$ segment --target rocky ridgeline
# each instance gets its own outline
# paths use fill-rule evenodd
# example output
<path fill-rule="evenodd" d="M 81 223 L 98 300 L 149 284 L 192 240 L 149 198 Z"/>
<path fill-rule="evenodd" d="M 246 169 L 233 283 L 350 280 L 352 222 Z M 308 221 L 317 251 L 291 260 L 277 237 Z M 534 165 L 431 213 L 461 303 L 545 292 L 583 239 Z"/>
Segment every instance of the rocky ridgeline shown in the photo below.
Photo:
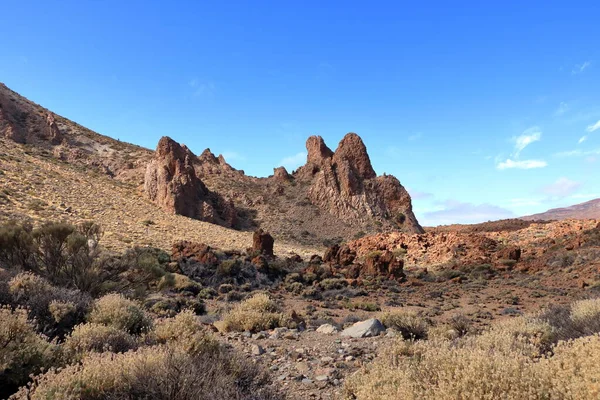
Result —
<path fill-rule="evenodd" d="M 199 176 L 217 178 L 223 187 L 227 187 L 226 181 L 232 187 L 242 182 L 257 186 L 265 192 L 254 202 L 246 192 L 237 194 L 236 200 L 246 207 L 267 203 L 270 196 L 280 197 L 284 194 L 286 185 L 300 182 L 307 190 L 299 195 L 307 198 L 315 207 L 348 224 L 372 224 L 412 233 L 424 233 L 413 213 L 410 195 L 395 177 L 389 175 L 377 176 L 373 169 L 365 146 L 360 137 L 352 132 L 343 138 L 335 152 L 331 151 L 320 136 L 310 136 L 306 145 L 308 152 L 307 163 L 291 175 L 284 167 L 275 168 L 273 177 L 257 178 L 246 177 L 243 172 L 236 170 L 227 164 L 222 156 L 216 157 L 207 148 L 198 158 L 187 148 L 164 136 L 160 141 L 154 158 L 148 165 L 145 178 L 145 190 L 148 197 L 160 206 L 170 212 L 227 226 L 236 226 L 235 209 L 231 200 L 214 202 L 216 192 L 209 192 Z M 305 218 L 319 218 L 311 212 Z M 297 198 L 290 206 L 295 207 L 301 198 Z"/>

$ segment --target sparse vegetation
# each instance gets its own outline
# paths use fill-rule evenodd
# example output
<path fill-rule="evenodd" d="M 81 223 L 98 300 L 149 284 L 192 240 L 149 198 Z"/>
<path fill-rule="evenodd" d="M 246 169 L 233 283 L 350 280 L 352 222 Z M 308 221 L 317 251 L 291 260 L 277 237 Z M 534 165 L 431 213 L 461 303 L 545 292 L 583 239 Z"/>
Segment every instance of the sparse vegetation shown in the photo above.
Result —
<path fill-rule="evenodd" d="M 256 332 L 287 325 L 286 317 L 281 311 L 278 305 L 265 294 L 259 293 L 237 305 L 228 313 L 224 316 L 223 321 L 220 321 L 219 326 L 223 331 L 245 331 Z"/>
<path fill-rule="evenodd" d="M 595 399 L 599 393 L 600 368 L 596 360 L 600 347 L 600 336 L 594 335 L 552 345 L 552 329 L 549 325 L 534 318 L 520 318 L 495 325 L 488 331 L 478 335 L 455 339 L 437 337 L 427 341 L 401 341 L 386 351 L 375 364 L 365 367 L 360 373 L 349 380 L 346 386 L 346 397 L 359 400 L 380 399 L 447 399 L 518 398 L 545 399 L 552 398 Z"/>
<path fill-rule="evenodd" d="M 95 302 L 88 318 L 88 322 L 110 326 L 134 334 L 138 334 L 150 329 L 152 324 L 151 320 L 142 308 L 135 302 L 126 298 L 120 294 L 108 294 L 95 301 Z"/>
<path fill-rule="evenodd" d="M 413 340 L 426 339 L 429 325 L 425 319 L 413 312 L 403 311 L 395 311 L 386 313 L 381 316 L 381 321 L 386 327 L 391 328 L 399 332 L 405 340 Z"/>

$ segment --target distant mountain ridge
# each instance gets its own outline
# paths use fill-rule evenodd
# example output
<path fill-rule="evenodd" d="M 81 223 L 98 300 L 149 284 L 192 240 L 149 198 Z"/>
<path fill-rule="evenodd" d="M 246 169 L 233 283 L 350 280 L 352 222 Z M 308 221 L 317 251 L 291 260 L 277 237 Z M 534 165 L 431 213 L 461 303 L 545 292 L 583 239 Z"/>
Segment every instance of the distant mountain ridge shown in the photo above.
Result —
<path fill-rule="evenodd" d="M 582 203 L 566 207 L 551 209 L 545 212 L 522 217 L 523 220 L 553 220 L 576 219 L 600 219 L 600 197 L 599 199 L 595 199 Z"/>

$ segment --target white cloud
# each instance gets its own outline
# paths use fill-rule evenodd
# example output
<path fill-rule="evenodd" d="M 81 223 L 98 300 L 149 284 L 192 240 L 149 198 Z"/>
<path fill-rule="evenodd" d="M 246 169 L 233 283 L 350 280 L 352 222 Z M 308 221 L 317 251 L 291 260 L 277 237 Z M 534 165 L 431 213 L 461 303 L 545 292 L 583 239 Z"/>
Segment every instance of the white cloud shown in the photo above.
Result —
<path fill-rule="evenodd" d="M 572 70 L 572 73 L 573 75 L 581 73 L 586 69 L 590 67 L 591 65 L 591 61 L 585 61 L 584 63 L 575 65 Z"/>
<path fill-rule="evenodd" d="M 416 190 L 408 189 L 407 187 L 407 190 L 413 200 L 417 199 L 418 200 L 432 198 L 433 196 L 433 194 L 428 192 L 423 192 Z"/>
<path fill-rule="evenodd" d="M 580 144 L 586 141 L 588 137 L 589 136 L 585 135 L 583 136 L 579 139 L 578 144 Z"/>
<path fill-rule="evenodd" d="M 541 192 L 545 194 L 554 198 L 563 198 L 571 195 L 575 192 L 581 187 L 582 183 L 575 181 L 569 179 L 565 177 L 562 177 L 553 183 L 545 186 L 541 188 Z"/>
<path fill-rule="evenodd" d="M 557 116 L 565 114 L 569 109 L 569 107 L 567 103 L 565 102 L 561 102 L 558 107 L 556 111 L 555 110 L 555 115 L 557 115 Z"/>
<path fill-rule="evenodd" d="M 498 170 L 513 169 L 529 169 L 542 168 L 548 165 L 546 161 L 540 160 L 515 160 L 507 159 L 506 161 L 498 163 L 496 167 Z"/>
<path fill-rule="evenodd" d="M 307 154 L 306 152 L 299 152 L 297 154 L 283 158 L 280 162 L 279 164 L 283 166 L 290 172 L 294 170 L 305 163 L 306 162 Z"/>
<path fill-rule="evenodd" d="M 541 140 L 542 133 L 538 126 L 534 126 L 526 130 L 519 136 L 513 139 L 515 143 L 515 150 L 514 157 L 518 157 L 521 152 L 529 145 L 537 141 Z"/>
<path fill-rule="evenodd" d="M 564 152 L 555 153 L 554 156 L 559 157 L 574 157 L 587 156 L 591 156 L 600 155 L 600 147 L 599 149 L 591 150 L 587 151 L 579 150 L 564 151 Z"/>
<path fill-rule="evenodd" d="M 423 213 L 423 216 L 419 218 L 423 225 L 429 226 L 453 224 L 456 223 L 477 223 L 501 219 L 511 218 L 515 216 L 514 213 L 501 207 L 489 204 L 480 204 L 466 203 L 450 200 L 442 203 L 442 209 Z"/>
<path fill-rule="evenodd" d="M 596 131 L 596 130 L 600 129 L 600 120 L 595 123 L 596 124 L 589 125 L 586 129 L 586 131 L 591 133 L 592 132 Z"/>
<path fill-rule="evenodd" d="M 580 194 L 574 194 L 568 197 L 572 199 L 576 199 L 580 200 L 583 199 L 583 200 L 600 198 L 600 193 L 584 193 Z"/>
<path fill-rule="evenodd" d="M 541 204 L 540 200 L 525 198 L 517 198 L 513 199 L 509 200 L 511 206 L 514 207 L 519 207 L 536 206 Z"/>

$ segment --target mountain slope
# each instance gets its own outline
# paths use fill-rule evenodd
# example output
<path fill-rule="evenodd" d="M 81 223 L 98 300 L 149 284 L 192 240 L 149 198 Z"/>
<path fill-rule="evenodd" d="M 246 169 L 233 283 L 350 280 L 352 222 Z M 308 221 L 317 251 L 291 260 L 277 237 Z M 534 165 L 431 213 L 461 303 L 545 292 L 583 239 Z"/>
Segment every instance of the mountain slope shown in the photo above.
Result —
<path fill-rule="evenodd" d="M 115 247 L 122 240 L 137 244 L 146 240 L 158 226 L 140 226 L 145 219 L 156 219 L 178 231 L 193 229 L 206 233 L 208 237 L 227 234 L 236 237 L 243 234 L 209 225 L 199 225 L 188 218 L 168 216 L 180 214 L 249 232 L 259 227 L 271 232 L 278 241 L 319 247 L 326 243 L 350 239 L 359 235 L 396 230 L 412 233 L 424 232 L 413 214 L 410 196 L 397 179 L 390 175 L 377 176 L 371 165 L 366 147 L 358 135 L 351 133 L 344 136 L 335 151 L 330 150 L 319 136 L 311 136 L 307 142 L 307 164 L 290 174 L 282 167 L 274 168 L 274 175 L 264 178 L 252 177 L 230 166 L 222 156 L 216 156 L 207 149 L 197 157 L 186 147 L 171 140 L 167 151 L 154 151 L 100 135 L 50 111 L 0 84 L 0 135 L 3 150 L 0 156 L 0 182 L 7 193 L 0 199 L 3 203 L 0 218 L 32 219 L 55 218 L 57 212 L 67 220 L 95 219 L 107 226 L 116 238 Z M 172 233 L 167 240 L 198 236 Z M 207 229 L 220 233 L 207 233 Z"/>
<path fill-rule="evenodd" d="M 557 208 L 549 210 L 545 212 L 523 217 L 520 219 L 529 220 L 552 220 L 575 219 L 600 219 L 600 199 L 595 199 L 590 201 L 562 208 Z"/>

